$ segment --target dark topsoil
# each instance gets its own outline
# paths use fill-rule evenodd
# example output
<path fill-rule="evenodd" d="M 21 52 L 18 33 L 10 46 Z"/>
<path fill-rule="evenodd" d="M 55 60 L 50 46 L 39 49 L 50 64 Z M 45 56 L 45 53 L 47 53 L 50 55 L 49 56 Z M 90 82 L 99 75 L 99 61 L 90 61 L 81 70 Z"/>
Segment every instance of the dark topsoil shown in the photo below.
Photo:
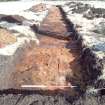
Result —
<path fill-rule="evenodd" d="M 32 92 L 34 93 L 32 94 L 33 93 L 29 94 L 22 93 L 20 94 L 9 94 L 9 91 L 8 94 L 4 94 L 4 93 L 0 95 L 0 105 L 105 105 L 105 95 L 100 95 L 102 96 L 97 95 L 85 94 L 85 95 L 78 98 L 78 96 L 76 100 L 72 102 L 73 98 L 74 97 L 68 97 L 70 96 L 60 94 L 58 93 L 54 95 L 49 94 L 51 95 L 49 95 L 37 93 Z"/>

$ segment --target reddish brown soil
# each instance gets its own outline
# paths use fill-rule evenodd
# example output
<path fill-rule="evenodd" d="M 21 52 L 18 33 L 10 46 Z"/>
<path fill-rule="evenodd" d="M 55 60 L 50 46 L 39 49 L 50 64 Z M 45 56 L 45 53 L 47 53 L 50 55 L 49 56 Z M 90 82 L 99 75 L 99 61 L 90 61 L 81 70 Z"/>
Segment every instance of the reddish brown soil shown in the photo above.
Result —
<path fill-rule="evenodd" d="M 7 45 L 12 44 L 16 42 L 16 37 L 13 35 L 11 35 L 13 34 L 5 29 L 0 29 L 0 48 L 5 47 Z"/>
<path fill-rule="evenodd" d="M 68 85 L 68 81 L 66 80 L 66 76 L 69 75 L 69 77 L 73 78 L 78 81 L 81 80 L 81 68 L 79 64 L 78 65 L 79 50 L 76 44 L 72 39 L 66 40 L 62 40 L 58 38 L 54 38 L 58 35 L 59 32 L 60 33 L 59 35 L 65 36 L 65 33 L 67 33 L 67 30 L 63 21 L 62 22 L 62 17 L 60 12 L 58 8 L 56 7 L 52 7 L 49 13 L 49 14 L 46 19 L 42 24 L 41 28 L 39 29 L 46 31 L 46 30 L 49 31 L 57 33 L 57 34 L 56 36 L 55 34 L 47 36 L 44 34 L 39 35 L 40 37 L 40 45 L 27 52 L 24 58 L 17 67 L 17 70 L 14 76 L 17 87 L 19 87 L 22 85 L 48 85 L 46 86 L 53 85 Z M 51 87 L 50 88 L 51 90 Z"/>

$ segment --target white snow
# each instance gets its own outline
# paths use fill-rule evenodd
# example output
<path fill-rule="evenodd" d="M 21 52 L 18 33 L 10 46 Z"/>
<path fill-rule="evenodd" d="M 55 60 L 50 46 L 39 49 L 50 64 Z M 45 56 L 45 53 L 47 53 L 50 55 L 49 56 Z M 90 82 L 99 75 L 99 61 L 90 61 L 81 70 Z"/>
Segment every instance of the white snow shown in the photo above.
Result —
<path fill-rule="evenodd" d="M 95 7 L 96 8 L 105 8 L 105 1 L 96 1 L 92 0 L 94 1 L 80 1 L 85 4 L 89 4 Z"/>
<path fill-rule="evenodd" d="M 46 11 L 41 12 L 38 14 L 37 12 L 37 14 L 33 12 L 29 11 L 23 11 L 19 12 L 18 16 L 19 15 L 22 16 L 27 19 L 30 20 L 42 22 L 45 17 L 48 13 L 47 9 Z"/>
<path fill-rule="evenodd" d="M 16 1 L 18 2 L 1 2 L 0 5 L 0 14 L 13 14 L 11 15 L 17 14 L 21 11 L 28 9 L 34 5 L 35 5 L 35 3 L 31 1 L 32 2 L 20 2 Z"/>

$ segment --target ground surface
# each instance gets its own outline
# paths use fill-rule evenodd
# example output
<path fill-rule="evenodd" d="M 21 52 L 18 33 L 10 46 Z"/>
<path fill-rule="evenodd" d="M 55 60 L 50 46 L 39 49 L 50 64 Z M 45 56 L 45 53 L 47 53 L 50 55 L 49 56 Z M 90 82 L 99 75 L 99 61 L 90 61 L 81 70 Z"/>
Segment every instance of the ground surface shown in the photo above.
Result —
<path fill-rule="evenodd" d="M 12 33 L 4 29 L 0 29 L 0 48 L 3 47 L 5 47 L 7 45 L 12 44 L 16 42 L 16 38 L 13 34 L 12 36 Z"/>
<path fill-rule="evenodd" d="M 46 9 L 46 5 L 43 4 L 43 3 L 39 3 L 41 4 L 36 5 L 29 9 L 33 12 L 39 12 L 47 10 Z"/>

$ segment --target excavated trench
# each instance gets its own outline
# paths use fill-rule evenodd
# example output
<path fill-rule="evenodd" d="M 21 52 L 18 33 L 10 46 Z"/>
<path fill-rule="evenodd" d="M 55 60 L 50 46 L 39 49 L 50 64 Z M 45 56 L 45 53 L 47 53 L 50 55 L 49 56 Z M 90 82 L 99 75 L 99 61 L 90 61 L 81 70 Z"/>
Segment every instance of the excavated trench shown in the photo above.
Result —
<path fill-rule="evenodd" d="M 14 88 L 17 89 L 40 90 L 44 91 L 46 90 L 52 92 L 56 91 L 65 92 L 66 90 L 66 93 L 74 96 L 79 94 L 79 92 L 77 88 L 84 90 L 85 90 L 85 85 L 82 79 L 82 69 L 80 63 L 79 65 L 80 50 L 79 46 L 76 40 L 73 40 L 71 36 L 70 38 L 70 32 L 71 30 L 68 31 L 66 22 L 65 21 L 59 8 L 54 6 L 49 10 L 49 11 L 48 15 L 41 25 L 37 32 L 38 34 L 37 33 L 40 43 L 40 44 L 30 50 L 29 49 L 26 53 L 25 51 L 25 55 L 21 61 L 17 66 L 16 64 L 16 72 L 13 73 L 13 80 Z M 35 87 L 29 87 L 27 86 L 32 86 L 37 86 Z M 71 86 L 77 86 L 73 88 Z M 40 86 L 40 87 L 36 87 L 38 86 Z M 45 86 L 47 87 L 42 87 Z"/>
<path fill-rule="evenodd" d="M 60 6 L 57 7 L 53 6 L 49 11 L 48 15 L 42 23 L 40 27 L 37 30 L 35 26 L 30 27 L 34 30 L 37 31 L 37 35 L 39 39 L 40 43 L 40 44 L 31 49 L 30 49 L 26 51 L 24 56 L 20 63 L 16 65 L 16 69 L 14 73 L 13 73 L 11 77 L 13 81 L 11 81 L 14 87 L 11 89 L 4 90 L 0 91 L 0 105 L 76 105 L 80 104 L 82 105 L 93 104 L 97 105 L 101 103 L 104 105 L 104 96 L 94 96 L 86 91 L 87 85 L 91 84 L 92 85 L 96 84 L 94 82 L 100 73 L 102 69 L 102 65 L 100 60 L 94 55 L 90 48 L 86 48 L 83 44 L 82 41 L 83 41 L 74 28 L 72 23 L 67 19 L 66 14 Z M 71 88 L 72 85 L 77 87 Z M 28 86 L 26 87 L 21 87 L 25 85 L 26 85 Z M 31 87 L 33 86 L 37 86 L 35 87 Z M 63 86 L 68 86 L 66 87 Z M 86 93 L 84 94 L 81 93 Z"/>

